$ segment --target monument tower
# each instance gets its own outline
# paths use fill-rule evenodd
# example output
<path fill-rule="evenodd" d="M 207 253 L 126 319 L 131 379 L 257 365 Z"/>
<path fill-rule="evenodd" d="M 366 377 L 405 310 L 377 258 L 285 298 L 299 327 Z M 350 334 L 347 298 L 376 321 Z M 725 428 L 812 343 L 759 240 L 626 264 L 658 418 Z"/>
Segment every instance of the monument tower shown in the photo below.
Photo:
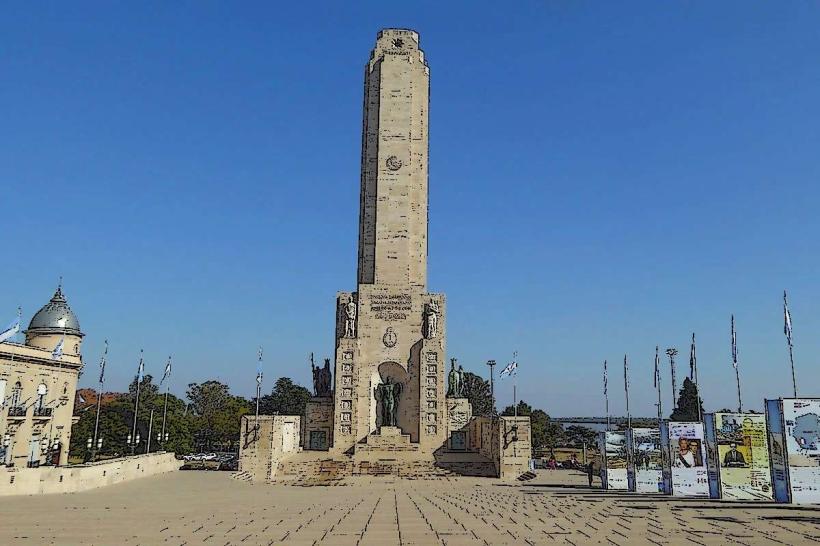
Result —
<path fill-rule="evenodd" d="M 338 293 L 332 443 L 332 451 L 352 453 L 382 446 L 429 454 L 442 445 L 446 439 L 444 378 L 445 372 L 445 296 L 427 293 L 428 142 L 429 71 L 416 31 L 389 28 L 380 32 L 365 69 L 359 228 L 357 291 Z"/>

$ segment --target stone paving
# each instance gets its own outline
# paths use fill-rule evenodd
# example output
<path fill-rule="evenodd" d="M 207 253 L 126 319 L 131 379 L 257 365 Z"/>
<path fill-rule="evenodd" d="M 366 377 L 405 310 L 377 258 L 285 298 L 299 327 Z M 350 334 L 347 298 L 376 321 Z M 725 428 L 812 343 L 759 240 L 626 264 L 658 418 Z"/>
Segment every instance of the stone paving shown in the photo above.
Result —
<path fill-rule="evenodd" d="M 631 545 L 787 545 L 820 544 L 820 508 L 775 505 L 771 503 L 733 503 L 703 500 L 684 500 L 609 492 L 586 488 L 583 475 L 557 471 L 541 471 L 533 482 L 511 484 L 480 478 L 413 480 L 386 478 L 362 478 L 334 487 L 298 487 L 279 485 L 255 485 L 232 479 L 227 473 L 177 472 L 83 493 L 5 498 L 0 513 L 0 544 L 7 545 L 138 545 L 264 545 L 289 544 L 368 545 L 414 544 L 418 545 L 589 544 Z"/>

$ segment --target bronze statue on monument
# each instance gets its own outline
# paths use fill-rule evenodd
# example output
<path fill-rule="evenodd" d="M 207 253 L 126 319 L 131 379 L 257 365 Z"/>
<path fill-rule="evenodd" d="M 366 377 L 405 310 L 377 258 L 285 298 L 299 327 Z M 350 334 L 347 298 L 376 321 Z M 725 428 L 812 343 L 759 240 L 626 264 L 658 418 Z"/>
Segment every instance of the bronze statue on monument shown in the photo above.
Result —
<path fill-rule="evenodd" d="M 403 387 L 402 383 L 392 383 L 389 377 L 375 388 L 375 395 L 377 400 L 381 401 L 382 409 L 381 422 L 379 426 L 397 427 L 397 417 L 398 399 L 401 393 Z"/>

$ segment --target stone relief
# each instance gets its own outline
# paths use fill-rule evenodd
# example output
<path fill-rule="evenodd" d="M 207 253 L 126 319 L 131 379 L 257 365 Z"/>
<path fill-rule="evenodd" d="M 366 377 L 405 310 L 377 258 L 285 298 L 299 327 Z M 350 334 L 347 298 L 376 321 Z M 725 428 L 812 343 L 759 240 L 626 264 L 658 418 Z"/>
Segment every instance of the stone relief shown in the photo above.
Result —
<path fill-rule="evenodd" d="M 384 335 L 382 339 L 383 343 L 386 347 L 390 348 L 394 347 L 397 343 L 397 335 L 391 326 L 386 329 L 386 330 Z"/>
<path fill-rule="evenodd" d="M 345 317 L 345 332 L 344 337 L 351 338 L 355 338 L 355 327 L 357 311 L 356 303 L 353 300 L 351 295 L 344 307 Z"/>
<path fill-rule="evenodd" d="M 432 299 L 426 306 L 425 311 L 426 326 L 425 337 L 429 339 L 435 338 L 438 334 L 438 321 L 440 310 L 438 304 Z"/>
<path fill-rule="evenodd" d="M 392 171 L 396 171 L 400 169 L 403 164 L 401 160 L 393 154 L 392 156 L 388 157 L 386 161 L 386 165 L 388 169 Z"/>

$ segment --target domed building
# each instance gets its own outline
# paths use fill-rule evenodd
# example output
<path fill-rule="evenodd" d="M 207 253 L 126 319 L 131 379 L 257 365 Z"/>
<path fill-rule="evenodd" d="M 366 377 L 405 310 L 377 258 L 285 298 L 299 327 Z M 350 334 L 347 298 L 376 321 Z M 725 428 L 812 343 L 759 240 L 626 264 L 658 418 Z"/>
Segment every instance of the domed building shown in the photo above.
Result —
<path fill-rule="evenodd" d="M 67 465 L 75 394 L 80 371 L 82 367 L 81 346 L 83 335 L 78 319 L 70 307 L 60 285 L 50 300 L 34 315 L 25 331 L 25 344 L 20 344 L 7 340 L 0 345 L 0 464 L 9 467 L 31 467 L 54 464 Z"/>

